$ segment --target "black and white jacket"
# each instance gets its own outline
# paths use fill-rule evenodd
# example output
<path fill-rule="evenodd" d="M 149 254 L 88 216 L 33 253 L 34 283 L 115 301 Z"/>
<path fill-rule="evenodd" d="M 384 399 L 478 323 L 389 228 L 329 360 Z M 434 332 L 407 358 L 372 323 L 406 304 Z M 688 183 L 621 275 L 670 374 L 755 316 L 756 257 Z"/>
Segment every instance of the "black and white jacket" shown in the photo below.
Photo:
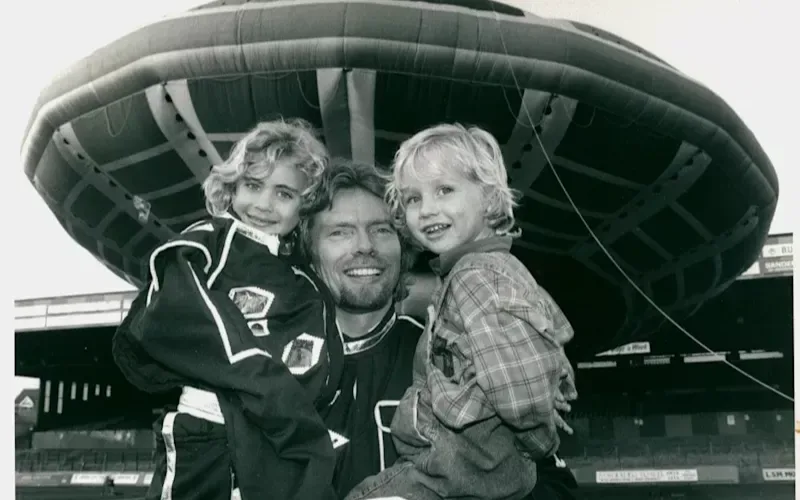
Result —
<path fill-rule="evenodd" d="M 128 380 L 142 391 L 153 393 L 189 386 L 216 393 L 223 414 L 239 488 L 243 498 L 295 499 L 334 498 L 331 482 L 336 461 L 330 435 L 318 412 L 328 407 L 338 387 L 343 361 L 343 349 L 329 292 L 309 269 L 278 255 L 279 238 L 262 234 L 232 217 L 201 221 L 153 251 L 150 258 L 150 283 L 135 300 L 129 313 L 115 334 L 113 346 L 114 359 Z"/>

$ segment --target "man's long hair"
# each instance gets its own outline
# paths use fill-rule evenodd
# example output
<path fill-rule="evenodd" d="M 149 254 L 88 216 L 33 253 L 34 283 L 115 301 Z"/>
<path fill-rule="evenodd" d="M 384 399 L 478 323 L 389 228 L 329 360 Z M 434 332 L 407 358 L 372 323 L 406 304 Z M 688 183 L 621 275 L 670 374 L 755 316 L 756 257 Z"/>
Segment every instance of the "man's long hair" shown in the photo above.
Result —
<path fill-rule="evenodd" d="M 301 222 L 299 227 L 300 241 L 300 249 L 302 256 L 310 262 L 315 262 L 311 235 L 316 215 L 331 208 L 335 197 L 341 190 L 357 188 L 369 192 L 381 200 L 385 199 L 386 190 L 390 177 L 388 170 L 380 166 L 375 166 L 341 158 L 335 158 L 330 160 L 320 179 L 320 184 L 313 197 L 305 205 L 301 215 Z M 395 292 L 395 300 L 399 303 L 408 296 L 408 288 L 411 283 L 410 270 L 416 257 L 416 252 L 408 240 L 401 232 L 397 231 L 401 247 L 401 254 L 400 277 Z"/>

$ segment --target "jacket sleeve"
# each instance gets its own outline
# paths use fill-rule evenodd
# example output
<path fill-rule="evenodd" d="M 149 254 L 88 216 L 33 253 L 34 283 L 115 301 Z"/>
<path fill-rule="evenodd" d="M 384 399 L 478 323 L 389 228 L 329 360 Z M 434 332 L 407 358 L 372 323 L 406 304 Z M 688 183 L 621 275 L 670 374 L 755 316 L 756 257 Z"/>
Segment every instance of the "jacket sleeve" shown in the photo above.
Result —
<path fill-rule="evenodd" d="M 558 448 L 559 441 L 554 418 L 555 413 L 554 400 L 562 369 L 562 348 L 552 336 L 552 324 L 544 310 L 545 303 L 515 280 L 502 274 L 483 269 L 470 269 L 459 272 L 452 280 L 451 290 L 465 327 L 476 372 L 476 382 L 500 418 L 516 431 L 523 452 L 535 460 L 548 456 Z"/>
<path fill-rule="evenodd" d="M 301 492 L 295 498 L 323 498 L 327 496 L 321 490 L 307 491 L 310 486 L 328 487 L 335 463 L 335 458 L 329 435 L 311 400 L 281 360 L 280 348 L 276 346 L 272 353 L 268 344 L 258 344 L 240 311 L 224 291 L 210 290 L 206 283 L 206 273 L 209 267 L 203 256 L 209 254 L 195 244 L 181 246 L 177 244 L 158 255 L 157 275 L 148 292 L 147 303 L 130 323 L 131 334 L 138 339 L 139 347 L 153 360 L 184 378 L 194 381 L 201 387 L 224 393 L 238 401 L 247 417 L 258 426 L 279 457 L 296 465 L 280 478 L 287 491 Z"/>

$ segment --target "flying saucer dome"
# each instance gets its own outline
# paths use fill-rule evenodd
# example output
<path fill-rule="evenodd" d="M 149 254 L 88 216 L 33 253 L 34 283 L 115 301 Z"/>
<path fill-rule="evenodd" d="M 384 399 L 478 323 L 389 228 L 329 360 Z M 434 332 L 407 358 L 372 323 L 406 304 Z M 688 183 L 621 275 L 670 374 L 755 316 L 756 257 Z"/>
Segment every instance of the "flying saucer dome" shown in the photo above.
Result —
<path fill-rule="evenodd" d="M 491 131 L 502 145 L 512 186 L 525 195 L 517 216 L 524 233 L 515 250 L 566 311 L 577 330 L 574 349 L 595 352 L 652 332 L 662 318 L 630 287 L 584 227 L 558 183 L 536 139 L 536 132 L 575 204 L 613 257 L 656 303 L 680 319 L 728 286 L 755 258 L 766 236 L 779 194 L 775 171 L 753 135 L 726 103 L 707 88 L 625 40 L 583 24 L 540 18 L 508 6 L 483 0 L 415 1 L 286 0 L 258 2 L 216 2 L 156 23 L 121 38 L 80 61 L 45 88 L 32 114 L 21 151 L 25 172 L 68 234 L 117 274 L 141 285 L 149 252 L 158 244 L 205 215 L 200 185 L 212 165 L 220 161 L 239 137 L 259 120 L 281 117 L 301 117 L 318 126 L 332 154 L 388 165 L 401 140 L 429 125 L 456 121 L 480 125 Z"/>

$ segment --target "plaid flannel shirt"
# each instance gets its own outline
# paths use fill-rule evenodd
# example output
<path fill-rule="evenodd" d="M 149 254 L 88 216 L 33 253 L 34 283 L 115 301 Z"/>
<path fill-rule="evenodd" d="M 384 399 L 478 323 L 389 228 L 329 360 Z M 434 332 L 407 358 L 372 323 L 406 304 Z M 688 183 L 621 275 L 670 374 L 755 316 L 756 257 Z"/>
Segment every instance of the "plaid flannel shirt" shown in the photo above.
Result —
<path fill-rule="evenodd" d="M 562 347 L 573 337 L 572 327 L 551 296 L 539 285 L 521 262 L 508 252 L 510 239 L 493 237 L 468 253 L 452 259 L 448 287 L 435 293 L 434 303 L 445 293 L 432 336 L 432 360 L 439 370 L 430 370 L 428 376 L 433 412 L 447 426 L 457 430 L 495 415 L 516 431 L 520 451 L 535 460 L 553 454 L 559 442 L 554 419 L 554 398 L 559 389 L 568 399 L 575 399 L 574 374 Z M 439 273 L 449 273 L 446 264 Z M 493 248 L 507 251 L 485 251 Z"/>

